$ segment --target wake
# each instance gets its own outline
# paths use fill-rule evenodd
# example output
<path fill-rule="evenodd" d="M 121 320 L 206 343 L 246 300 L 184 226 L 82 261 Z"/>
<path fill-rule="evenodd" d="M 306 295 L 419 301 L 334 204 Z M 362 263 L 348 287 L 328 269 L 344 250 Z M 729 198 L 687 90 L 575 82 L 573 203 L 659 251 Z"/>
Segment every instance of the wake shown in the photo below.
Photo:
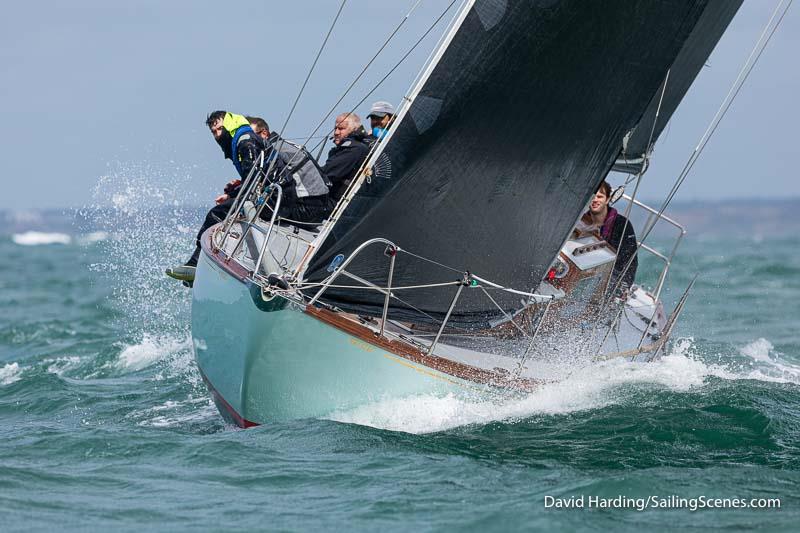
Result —
<path fill-rule="evenodd" d="M 565 380 L 544 385 L 529 395 L 500 402 L 465 398 L 450 394 L 446 396 L 423 395 L 377 401 L 354 409 L 334 412 L 328 418 L 335 421 L 416 434 L 431 433 L 468 425 L 482 425 L 499 421 L 515 422 L 539 415 L 559 415 L 599 409 L 624 402 L 630 395 L 630 388 L 659 387 L 672 392 L 685 393 L 701 390 L 711 378 L 733 381 L 740 380 L 754 380 L 773 383 L 791 383 L 800 385 L 800 366 L 784 360 L 765 339 L 759 339 L 741 348 L 739 356 L 728 364 L 705 363 L 696 353 L 693 338 L 683 338 L 676 341 L 669 354 L 652 363 L 633 363 L 626 360 L 615 360 L 586 365 L 574 371 Z"/>

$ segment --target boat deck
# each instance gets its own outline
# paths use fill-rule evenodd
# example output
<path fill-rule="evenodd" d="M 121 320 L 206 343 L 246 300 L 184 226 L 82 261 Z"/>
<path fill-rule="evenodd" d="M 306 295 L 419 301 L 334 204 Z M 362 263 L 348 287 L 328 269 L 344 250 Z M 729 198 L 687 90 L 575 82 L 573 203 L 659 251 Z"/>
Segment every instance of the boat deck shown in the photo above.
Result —
<path fill-rule="evenodd" d="M 639 288 L 631 292 L 623 310 L 625 320 L 621 320 L 617 332 L 605 339 L 603 347 L 586 343 L 587 324 L 573 324 L 574 328 L 542 332 L 532 344 L 530 334 L 517 325 L 518 332 L 507 327 L 500 336 L 485 332 L 456 331 L 449 328 L 444 331 L 432 352 L 430 348 L 436 334 L 436 330 L 418 329 L 415 325 L 388 319 L 383 330 L 384 337 L 390 342 L 403 344 L 420 357 L 433 357 L 482 371 L 523 380 L 550 381 L 563 379 L 565 370 L 564 359 L 587 360 L 620 356 L 636 357 L 640 353 L 653 349 L 664 319 L 659 315 L 650 328 L 652 335 L 642 336 L 650 317 L 659 312 L 651 294 Z M 264 287 L 269 274 L 283 275 L 296 269 L 316 236 L 314 231 L 289 225 L 278 225 L 274 227 L 266 247 L 265 240 L 269 224 L 259 220 L 260 230 L 246 232 L 244 223 L 234 223 L 221 251 L 248 272 L 252 280 Z M 328 310 L 334 317 L 328 315 L 316 317 L 337 327 L 346 328 L 366 342 L 374 343 L 381 331 L 381 318 L 359 316 L 339 311 Z M 306 307 L 309 299 L 298 291 L 274 291 L 301 307 Z M 263 254 L 258 272 L 254 272 L 256 263 Z M 244 243 L 238 245 L 244 232 Z"/>

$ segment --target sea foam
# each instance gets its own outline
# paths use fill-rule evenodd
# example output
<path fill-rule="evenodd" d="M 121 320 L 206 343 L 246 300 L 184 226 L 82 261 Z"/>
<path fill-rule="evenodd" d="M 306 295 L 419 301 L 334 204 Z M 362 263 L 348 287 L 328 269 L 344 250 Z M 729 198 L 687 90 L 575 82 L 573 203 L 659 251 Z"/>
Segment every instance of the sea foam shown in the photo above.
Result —
<path fill-rule="evenodd" d="M 84 234 L 77 238 L 78 243 L 85 246 L 95 243 L 104 241 L 110 238 L 111 234 L 105 231 L 95 231 Z"/>
<path fill-rule="evenodd" d="M 207 423 L 214 420 L 219 416 L 213 401 L 206 394 L 198 397 L 190 397 L 184 401 L 175 401 L 169 400 L 162 404 L 131 414 L 131 418 L 143 418 L 136 423 L 140 426 L 161 428 L 172 427 L 178 427 L 194 423 Z"/>
<path fill-rule="evenodd" d="M 750 371 L 746 374 L 746 378 L 771 382 L 800 384 L 800 365 L 785 359 L 782 354 L 776 352 L 772 343 L 764 338 L 760 338 L 740 348 L 740 354 L 753 360 L 749 363 Z"/>
<path fill-rule="evenodd" d="M 499 402 L 482 399 L 469 399 L 450 394 L 446 396 L 418 395 L 400 399 L 389 399 L 358 407 L 352 410 L 336 412 L 330 415 L 331 420 L 411 433 L 429 433 L 471 424 L 482 424 L 505 420 L 515 421 L 537 415 L 556 415 L 602 408 L 620 401 L 620 396 L 614 393 L 620 386 L 632 384 L 653 384 L 677 391 L 687 391 L 702 386 L 706 376 L 720 374 L 719 369 L 711 369 L 701 362 L 682 355 L 670 355 L 652 363 L 633 363 L 622 360 L 608 361 L 579 368 L 564 380 L 543 385 L 528 395 Z"/>
<path fill-rule="evenodd" d="M 12 241 L 16 244 L 26 246 L 48 245 L 57 244 L 70 244 L 72 239 L 69 235 L 62 233 L 51 233 L 32 231 L 12 235 Z"/>
<path fill-rule="evenodd" d="M 121 351 L 117 359 L 117 366 L 122 369 L 129 371 L 137 371 L 147 367 L 162 359 L 168 358 L 179 352 L 185 352 L 191 348 L 190 339 L 187 338 L 179 339 L 169 336 L 154 336 L 149 334 L 145 334 L 139 343 L 125 346 Z"/>
<path fill-rule="evenodd" d="M 67 372 L 77 368 L 81 363 L 81 358 L 77 356 L 63 356 L 44 360 L 43 363 L 47 364 L 46 370 L 47 372 L 61 377 Z"/>
<path fill-rule="evenodd" d="M 8 385 L 15 382 L 19 380 L 22 370 L 19 366 L 15 361 L 14 363 L 9 363 L 4 366 L 0 369 L 0 385 Z"/>
<path fill-rule="evenodd" d="M 598 409 L 625 401 L 630 396 L 621 389 L 628 386 L 656 386 L 677 392 L 691 392 L 704 386 L 710 378 L 729 380 L 751 380 L 800 383 L 800 368 L 772 362 L 770 368 L 774 369 L 779 366 L 780 373 L 776 375 L 763 368 L 738 367 L 734 368 L 703 362 L 693 352 L 693 341 L 690 337 L 676 340 L 669 354 L 652 363 L 635 363 L 620 359 L 591 364 L 578 368 L 564 380 L 544 385 L 527 395 L 500 402 L 460 397 L 452 394 L 445 396 L 423 395 L 381 400 L 349 410 L 333 412 L 328 418 L 336 421 L 417 434 L 441 431 L 472 424 L 484 424 L 497 421 L 515 421 L 539 415 L 556 415 Z M 768 342 L 760 339 L 742 351 L 751 351 L 763 359 Z"/>

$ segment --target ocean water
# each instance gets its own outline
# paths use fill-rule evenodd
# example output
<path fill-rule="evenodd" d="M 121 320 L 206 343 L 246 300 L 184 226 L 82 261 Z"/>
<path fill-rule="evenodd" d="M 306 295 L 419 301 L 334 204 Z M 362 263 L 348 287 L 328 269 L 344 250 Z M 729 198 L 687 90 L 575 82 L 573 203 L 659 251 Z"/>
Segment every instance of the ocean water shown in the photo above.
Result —
<path fill-rule="evenodd" d="M 452 397 L 417 396 L 378 402 L 328 416 L 241 430 L 223 424 L 199 376 L 190 351 L 190 292 L 162 276 L 163 267 L 187 256 L 199 213 L 162 194 L 159 212 L 143 209 L 122 190 L 112 199 L 116 209 L 83 212 L 78 222 L 0 236 L 0 530 L 234 530 L 617 530 L 732 529 L 798 530 L 800 508 L 800 237 L 689 235 L 673 268 L 665 300 L 672 305 L 696 271 L 700 275 L 667 356 L 652 365 L 616 361 L 576 370 L 565 382 L 548 385 L 526 397 L 501 405 L 464 402 Z M 647 497 L 686 499 L 685 506 L 712 498 L 780 498 L 780 509 L 635 508 Z M 641 280 L 652 284 L 658 271 L 655 261 L 643 260 Z M 580 509 L 547 506 L 557 498 L 572 499 Z M 591 497 L 606 501 L 617 508 L 588 508 Z"/>

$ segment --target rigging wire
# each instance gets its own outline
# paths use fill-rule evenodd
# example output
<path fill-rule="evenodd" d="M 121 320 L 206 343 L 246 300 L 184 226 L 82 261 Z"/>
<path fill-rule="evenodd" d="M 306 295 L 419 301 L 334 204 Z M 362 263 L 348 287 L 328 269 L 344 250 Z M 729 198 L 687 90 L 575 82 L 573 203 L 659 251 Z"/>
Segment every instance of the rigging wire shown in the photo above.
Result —
<path fill-rule="evenodd" d="M 326 141 L 332 130 L 321 136 L 316 135 L 320 129 L 333 113 L 339 105 L 363 76 L 371 65 L 388 45 L 419 5 L 422 0 L 417 0 L 382 45 L 338 99 L 311 133 L 301 145 L 305 148 L 312 138 L 322 139 L 308 152 L 312 153 Z M 458 0 L 452 0 L 451 2 L 417 41 L 391 69 L 373 87 L 347 114 L 352 114 L 356 107 L 361 104 L 398 68 L 429 34 Z M 302 151 L 298 151 L 287 164 L 282 174 L 274 178 L 279 181 L 288 172 L 288 168 Z"/>
<path fill-rule="evenodd" d="M 463 275 L 464 271 L 455 268 L 441 263 L 431 259 L 421 256 L 407 250 L 401 248 L 397 248 L 397 251 L 409 255 L 418 259 L 438 266 L 451 271 L 460 275 Z"/>
<path fill-rule="evenodd" d="M 338 10 L 324 39 L 318 51 L 296 98 L 283 125 L 279 131 L 279 135 L 282 136 L 289 122 L 308 83 L 321 55 L 325 48 L 335 26 L 346 4 L 347 0 L 342 0 Z"/>
<path fill-rule="evenodd" d="M 780 16 L 764 41 L 764 37 L 769 27 L 783 4 L 784 0 L 780 0 L 772 16 L 768 22 L 755 46 L 717 112 L 689 158 L 681 173 L 672 188 L 668 197 L 658 214 L 659 218 L 663 211 L 673 198 L 698 159 L 711 137 L 715 132 L 758 61 L 775 32 L 781 23 L 793 1 L 789 0 Z M 648 235 L 653 227 L 647 231 Z M 763 45 L 760 44 L 763 39 Z"/>
<path fill-rule="evenodd" d="M 461 281 L 455 281 L 453 282 L 444 282 L 416 285 L 383 287 L 377 286 L 361 285 L 357 286 L 351 285 L 344 285 L 328 284 L 327 288 L 354 289 L 360 289 L 378 291 L 387 291 L 421 289 L 435 288 L 460 285 Z M 326 286 L 326 284 L 321 282 L 317 282 L 315 283 L 306 283 L 294 285 L 299 290 L 304 290 L 312 288 Z"/>
<path fill-rule="evenodd" d="M 630 223 L 630 214 L 636 198 L 642 178 L 647 166 L 648 153 L 651 153 L 654 134 L 658 121 L 665 93 L 668 85 L 671 69 L 668 68 L 663 84 L 648 140 L 645 160 L 640 170 L 635 176 L 636 181 L 633 193 L 624 213 L 625 221 L 621 235 L 623 240 L 625 237 L 625 233 Z M 586 343 L 590 343 L 594 337 L 601 313 L 605 310 L 607 305 L 610 300 L 609 289 L 611 286 L 613 276 L 609 276 L 602 293 L 601 300 L 603 303 L 599 308 L 598 312 L 595 317 L 590 335 L 586 338 Z M 612 321 L 600 345 L 602 347 L 619 318 L 619 314 L 617 314 Z M 622 281 L 624 274 L 627 270 L 618 278 Z M 624 188 L 631 181 L 627 181 L 622 187 Z M 611 294 L 616 292 L 618 285 L 617 283 L 614 290 Z"/>
<path fill-rule="evenodd" d="M 283 125 L 279 130 L 280 146 L 281 148 L 286 140 L 281 137 L 285 130 L 307 85 L 320 57 L 339 18 L 342 12 L 347 0 L 343 0 L 338 10 L 322 44 L 319 49 L 297 96 Z M 271 174 L 274 166 L 276 164 L 277 158 L 270 160 L 270 164 L 265 174 L 265 178 Z M 294 162 L 294 158 L 304 151 L 298 150 L 292 157 L 287 164 L 287 169 Z M 279 182 L 287 172 L 286 167 L 280 175 L 275 177 L 275 180 Z M 307 139 L 303 146 L 309 141 Z M 312 134 L 316 134 L 316 129 Z"/>
<path fill-rule="evenodd" d="M 486 296 L 513 326 L 522 333 L 523 336 L 527 337 L 528 333 L 520 326 L 515 322 L 513 317 L 499 305 L 496 301 L 487 291 L 484 287 L 480 287 L 480 288 Z"/>
<path fill-rule="evenodd" d="M 793 0 L 789 0 L 774 25 L 772 24 L 781 9 L 785 0 L 779 0 L 778 4 L 747 59 L 744 63 L 739 73 L 706 130 L 695 148 L 691 154 L 655 217 L 655 222 L 648 227 L 637 246 L 636 253 L 640 249 L 673 199 L 682 184 L 707 145 L 755 66 L 783 20 Z M 620 287 L 624 276 L 637 254 L 633 254 L 624 267 L 618 281 L 601 308 L 607 307 L 612 297 Z"/>
<path fill-rule="evenodd" d="M 356 173 L 357 176 L 362 176 L 351 183 L 337 204 L 328 220 L 319 234 L 323 240 L 317 239 L 317 245 L 311 247 L 304 258 L 295 270 L 295 275 L 299 275 L 299 273 L 307 262 L 314 254 L 318 246 L 327 238 L 328 230 L 337 223 L 341 214 L 348 205 L 356 187 L 360 185 L 363 178 L 362 174 L 366 172 L 367 165 L 371 162 L 376 152 L 382 151 L 382 143 L 375 143 L 368 153 L 366 158 Z M 458 0 L 452 0 L 437 18 L 410 49 L 380 81 L 360 100 L 359 105 L 371 94 L 394 72 L 419 45 L 444 17 Z M 428 58 L 428 62 L 439 49 L 442 41 L 442 39 Z M 322 140 L 314 147 L 312 151 L 326 141 Z M 410 103 L 409 97 L 404 96 L 404 100 Z M 417 77 L 415 85 L 420 78 L 421 73 Z M 465 0 L 465 5 L 469 3 L 469 0 Z"/>
<path fill-rule="evenodd" d="M 668 85 L 671 69 L 668 69 L 666 74 L 653 121 L 647 144 L 647 148 L 644 163 L 641 170 L 635 175 L 636 183 L 630 200 L 624 213 L 625 221 L 621 235 L 623 239 L 627 229 L 630 224 L 630 214 L 636 198 L 644 171 L 647 165 L 648 154 L 651 153 L 654 134 L 658 121 L 665 93 Z M 606 298 L 609 285 L 607 282 L 602 298 Z"/>
<path fill-rule="evenodd" d="M 384 50 L 399 31 L 405 24 L 411 15 L 417 8 L 422 0 L 416 0 L 407 14 L 402 19 L 398 25 L 394 29 L 372 57 L 362 69 L 355 79 L 354 79 L 312 132 L 312 136 L 316 134 L 347 95 L 362 77 L 377 58 Z M 305 146 L 309 142 L 311 137 L 310 137 L 302 144 Z"/>
<path fill-rule="evenodd" d="M 351 109 L 347 114 L 352 114 L 358 106 L 364 103 L 383 83 L 405 61 L 439 23 L 458 0 L 452 0 L 448 5 L 421 36 L 400 59 Z M 331 109 L 323 122 L 329 118 L 334 109 Z M 345 98 L 346 92 L 336 104 L 337 105 Z M 319 142 L 314 148 L 319 147 Z M 348 89 L 352 88 L 352 84 Z M 322 126 L 321 123 L 318 128 Z"/>

